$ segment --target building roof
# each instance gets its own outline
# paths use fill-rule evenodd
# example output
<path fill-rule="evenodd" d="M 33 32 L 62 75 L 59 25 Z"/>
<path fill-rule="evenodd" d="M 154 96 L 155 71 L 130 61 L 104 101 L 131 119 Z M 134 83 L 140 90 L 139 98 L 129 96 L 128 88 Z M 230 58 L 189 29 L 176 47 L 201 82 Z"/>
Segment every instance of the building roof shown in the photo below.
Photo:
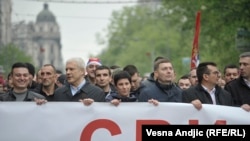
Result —
<path fill-rule="evenodd" d="M 37 23 L 42 22 L 56 22 L 56 19 L 54 15 L 48 8 L 48 4 L 46 3 L 44 4 L 44 8 L 38 15 L 36 21 Z"/>

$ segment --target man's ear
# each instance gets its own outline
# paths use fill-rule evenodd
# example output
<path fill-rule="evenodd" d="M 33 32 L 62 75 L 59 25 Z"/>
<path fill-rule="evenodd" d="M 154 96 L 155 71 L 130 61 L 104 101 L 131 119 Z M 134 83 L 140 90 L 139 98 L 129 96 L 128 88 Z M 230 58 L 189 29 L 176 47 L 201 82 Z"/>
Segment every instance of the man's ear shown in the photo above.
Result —
<path fill-rule="evenodd" d="M 203 74 L 203 78 L 204 80 L 208 80 L 209 75 L 208 77 L 209 74 Z"/>

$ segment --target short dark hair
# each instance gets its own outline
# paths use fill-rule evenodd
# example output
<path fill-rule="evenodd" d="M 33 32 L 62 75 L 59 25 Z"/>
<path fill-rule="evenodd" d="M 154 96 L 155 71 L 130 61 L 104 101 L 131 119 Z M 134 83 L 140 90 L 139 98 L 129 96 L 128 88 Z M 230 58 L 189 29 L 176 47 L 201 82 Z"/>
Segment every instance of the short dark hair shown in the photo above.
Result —
<path fill-rule="evenodd" d="M 65 74 L 61 74 L 58 78 L 57 80 L 62 84 L 65 84 L 66 80 L 66 75 Z"/>
<path fill-rule="evenodd" d="M 203 62 L 199 64 L 196 71 L 197 75 L 198 82 L 201 83 L 201 82 L 203 78 L 203 74 L 209 74 L 210 72 L 210 71 L 207 66 L 209 65 L 217 67 L 215 66 L 217 66 L 216 63 L 212 62 Z"/>
<path fill-rule="evenodd" d="M 186 75 L 182 75 L 179 79 L 178 82 L 182 79 L 189 79 L 189 74 L 184 74 Z"/>
<path fill-rule="evenodd" d="M 163 63 L 171 63 L 171 61 L 169 59 L 165 58 L 157 60 L 154 64 L 154 70 L 157 70 L 158 69 L 160 64 Z"/>
<path fill-rule="evenodd" d="M 112 69 L 116 69 L 121 67 L 117 65 L 113 65 L 108 68 Z"/>
<path fill-rule="evenodd" d="M 161 59 L 163 59 L 165 58 L 161 56 L 157 56 L 154 60 L 154 62 L 155 62 Z"/>
<path fill-rule="evenodd" d="M 131 79 L 131 77 L 127 71 L 124 71 L 122 70 L 118 72 L 114 75 L 114 83 L 116 87 L 118 82 L 120 79 L 128 79 L 130 83 L 132 82 Z"/>
<path fill-rule="evenodd" d="M 227 69 L 235 69 L 239 70 L 239 67 L 237 65 L 233 64 L 229 64 L 224 67 L 224 71 L 223 72 L 225 76 L 225 74 Z"/>
<path fill-rule="evenodd" d="M 16 68 L 27 68 L 29 71 L 27 64 L 25 63 L 19 62 L 17 62 L 12 65 L 11 74 L 13 74 L 13 70 Z"/>
<path fill-rule="evenodd" d="M 180 79 L 189 79 L 189 74 L 186 74 L 182 76 L 181 75 Z"/>
<path fill-rule="evenodd" d="M 61 70 L 55 69 L 55 68 L 52 64 L 53 67 L 56 71 L 57 74 L 63 74 Z"/>
<path fill-rule="evenodd" d="M 96 75 L 96 71 L 99 70 L 108 70 L 108 73 L 110 77 L 111 75 L 111 71 L 109 67 L 105 65 L 101 65 L 103 66 L 97 66 L 95 71 L 95 75 Z"/>
<path fill-rule="evenodd" d="M 134 65 L 128 65 L 124 67 L 123 70 L 128 72 L 130 75 L 131 76 L 132 76 L 136 73 L 140 74 L 139 73 L 137 67 Z"/>
<path fill-rule="evenodd" d="M 34 78 L 35 73 L 35 69 L 34 65 L 28 62 L 24 63 L 27 65 L 29 71 L 29 75 L 30 73 Z"/>

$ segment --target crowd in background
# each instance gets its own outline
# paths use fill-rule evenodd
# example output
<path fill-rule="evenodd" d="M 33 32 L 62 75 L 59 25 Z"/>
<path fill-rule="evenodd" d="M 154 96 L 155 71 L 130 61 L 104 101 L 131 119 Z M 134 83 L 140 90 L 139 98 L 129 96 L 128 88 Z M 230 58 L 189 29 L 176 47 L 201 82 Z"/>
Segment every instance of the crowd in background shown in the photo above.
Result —
<path fill-rule="evenodd" d="M 135 65 L 131 64 L 124 66 L 115 65 L 109 66 L 102 64 L 99 58 L 90 58 L 86 64 L 82 58 L 71 58 L 66 61 L 65 73 L 56 69 L 52 64 L 44 64 L 37 72 L 32 64 L 23 62 L 17 62 L 12 65 L 11 71 L 5 80 L 0 72 L 0 101 L 34 101 L 38 104 L 44 104 L 50 101 L 79 101 L 86 105 L 90 105 L 94 102 L 109 102 L 116 106 L 123 102 L 149 102 L 156 106 L 162 102 L 175 102 L 192 103 L 199 111 L 202 107 L 202 104 L 209 104 L 242 107 L 245 111 L 250 111 L 250 52 L 245 52 L 239 55 L 239 67 L 235 64 L 226 64 L 223 71 L 219 70 L 216 63 L 211 61 L 206 62 L 202 62 L 195 68 L 184 74 L 180 78 L 176 78 L 175 70 L 170 59 L 160 56 L 155 58 L 153 70 L 148 77 L 141 76 L 140 72 Z"/>

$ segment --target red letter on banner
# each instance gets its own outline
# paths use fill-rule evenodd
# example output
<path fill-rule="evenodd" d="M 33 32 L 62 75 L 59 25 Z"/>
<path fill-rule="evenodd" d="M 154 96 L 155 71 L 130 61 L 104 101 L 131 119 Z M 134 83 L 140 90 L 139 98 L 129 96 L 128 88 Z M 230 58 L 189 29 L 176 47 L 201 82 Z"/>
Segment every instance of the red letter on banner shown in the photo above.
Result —
<path fill-rule="evenodd" d="M 215 125 L 226 125 L 226 120 L 216 120 L 215 123 Z M 189 125 L 198 125 L 199 123 L 199 121 L 197 120 L 189 120 Z"/>
<path fill-rule="evenodd" d="M 215 125 L 226 125 L 226 120 L 216 120 Z"/>
<path fill-rule="evenodd" d="M 110 120 L 104 119 L 97 119 L 99 120 L 95 120 L 91 122 L 83 129 L 80 139 L 80 141 L 91 141 L 91 137 L 94 131 L 100 128 L 104 128 L 109 130 L 112 136 L 119 134 L 121 134 L 121 130 L 119 126 L 114 122 Z"/>
<path fill-rule="evenodd" d="M 189 125 L 198 125 L 199 123 L 199 121 L 197 120 L 189 120 Z"/>

